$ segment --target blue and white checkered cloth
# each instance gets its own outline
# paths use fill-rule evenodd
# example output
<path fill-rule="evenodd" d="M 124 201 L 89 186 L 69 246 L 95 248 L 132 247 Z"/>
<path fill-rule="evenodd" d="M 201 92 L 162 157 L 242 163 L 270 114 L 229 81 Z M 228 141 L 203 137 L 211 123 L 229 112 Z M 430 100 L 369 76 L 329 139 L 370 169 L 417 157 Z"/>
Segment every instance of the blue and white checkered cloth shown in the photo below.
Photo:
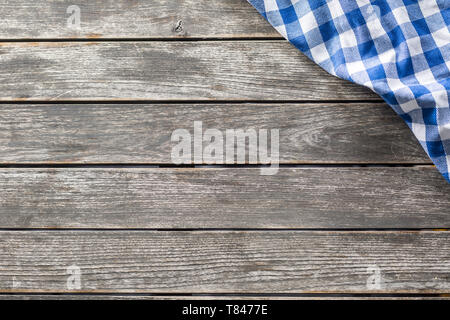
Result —
<path fill-rule="evenodd" d="M 331 74 L 368 87 L 378 94 L 404 119 L 445 179 L 450 182 L 450 61 L 450 0 L 248 0 L 276 29 L 280 33 L 307 56 Z"/>

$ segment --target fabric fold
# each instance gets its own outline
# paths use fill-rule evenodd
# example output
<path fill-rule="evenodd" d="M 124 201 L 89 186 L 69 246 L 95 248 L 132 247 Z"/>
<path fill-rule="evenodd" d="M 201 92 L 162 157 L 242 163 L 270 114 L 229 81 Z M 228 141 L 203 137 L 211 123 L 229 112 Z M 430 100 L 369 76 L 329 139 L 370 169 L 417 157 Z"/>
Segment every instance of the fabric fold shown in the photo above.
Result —
<path fill-rule="evenodd" d="M 450 0 L 445 0 L 248 0 L 272 25 L 276 30 L 312 60 L 333 75 L 367 87 L 382 97 L 408 125 L 442 175 L 450 184 L 450 30 Z"/>

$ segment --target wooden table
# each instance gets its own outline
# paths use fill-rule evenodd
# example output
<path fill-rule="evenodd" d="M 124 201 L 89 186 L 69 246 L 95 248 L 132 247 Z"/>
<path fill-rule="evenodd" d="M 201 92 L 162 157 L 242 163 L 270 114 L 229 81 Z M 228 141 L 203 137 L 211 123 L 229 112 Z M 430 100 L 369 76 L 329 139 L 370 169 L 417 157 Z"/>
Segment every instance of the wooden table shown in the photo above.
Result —
<path fill-rule="evenodd" d="M 407 127 L 379 97 L 365 89 L 330 76 L 283 40 L 245 0 L 134 0 L 96 1 L 14 0 L 0 6 L 0 266 L 0 298 L 155 298 L 256 297 L 299 298 L 409 296 L 435 298 L 450 295 L 450 187 L 436 170 Z M 181 128 L 192 130 L 194 121 L 202 121 L 204 128 L 280 129 L 280 168 L 276 175 L 260 175 L 260 164 L 227 165 L 174 165 L 171 159 L 172 133 Z M 80 28 L 77 28 L 77 6 L 80 10 Z"/>

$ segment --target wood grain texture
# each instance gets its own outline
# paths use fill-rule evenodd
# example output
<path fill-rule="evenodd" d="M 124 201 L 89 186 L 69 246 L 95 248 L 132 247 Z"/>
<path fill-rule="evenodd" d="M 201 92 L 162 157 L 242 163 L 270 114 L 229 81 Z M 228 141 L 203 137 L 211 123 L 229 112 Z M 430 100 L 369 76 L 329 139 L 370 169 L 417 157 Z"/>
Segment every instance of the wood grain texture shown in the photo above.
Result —
<path fill-rule="evenodd" d="M 16 0 L 2 3 L 0 10 L 0 39 L 62 39 L 81 38 L 85 39 L 136 38 L 149 39 L 172 38 L 178 39 L 189 38 L 198 38 L 281 37 L 259 14 L 246 0 L 154 0 L 150 1 L 124 0 L 116 0 L 112 1 L 96 0 L 69 1 L 65 0 Z M 78 5 L 80 9 L 80 30 L 67 25 L 67 19 L 72 15 L 67 13 L 67 8 L 72 5 Z"/>
<path fill-rule="evenodd" d="M 72 290 L 76 292 L 171 293 L 366 293 L 450 293 L 450 232 L 302 232 L 298 231 L 232 232 L 104 231 L 56 231 L 16 232 L 0 231 L 0 292 L 71 292 L 67 287 L 67 267 L 75 265 L 81 269 L 81 288 Z M 377 288 L 370 285 L 373 267 L 379 271 L 381 279 Z"/>
<path fill-rule="evenodd" d="M 441 294 L 447 300 L 450 293 L 450 232 L 450 187 L 432 166 L 355 168 L 349 167 L 282 167 L 275 176 L 260 176 L 260 168 L 154 168 L 142 166 L 120 168 L 121 164 L 170 164 L 171 134 L 176 128 L 192 129 L 194 121 L 203 121 L 204 128 L 229 129 L 280 129 L 280 161 L 285 164 L 431 164 L 405 124 L 371 91 L 329 75 L 284 41 L 245 0 L 193 0 L 115 1 L 15 0 L 0 5 L 0 40 L 13 42 L 0 42 L 0 166 L 0 202 L 0 299 L 44 299 L 200 299 L 279 298 L 302 299 L 301 294 L 312 294 L 314 299 L 322 299 L 321 294 L 371 294 Z M 81 268 L 81 289 L 67 288 L 67 267 L 75 265 Z M 104 164 L 104 167 L 58 168 L 22 168 L 19 164 Z M 81 29 L 67 27 L 68 6 L 77 4 L 81 10 Z M 436 231 L 333 231 L 325 229 L 432 229 Z M 380 270 L 380 286 L 368 286 L 374 269 Z M 92 104 L 47 104 L 51 101 L 88 101 Z M 145 104 L 119 104 L 124 100 L 149 102 Z M 33 100 L 36 104 L 1 104 Z M 355 103 L 328 103 L 345 99 Z M 252 231 L 225 229 L 260 229 Z"/>
<path fill-rule="evenodd" d="M 434 167 L 395 168 L 281 168 L 277 174 L 272 176 L 260 176 L 260 169 L 252 168 L 94 168 L 26 169 L 4 168 L 0 171 L 0 228 L 331 228 L 450 228 L 450 187 Z"/>
<path fill-rule="evenodd" d="M 64 42 L 0 43 L 0 101 L 18 101 L 31 100 L 42 101 L 55 100 L 205 100 L 342 100 L 380 100 L 379 97 L 365 88 L 337 78 L 328 74 L 287 42 L 280 41 L 160 42 Z"/>
<path fill-rule="evenodd" d="M 327 300 L 369 300 L 373 301 L 380 300 L 450 300 L 450 297 L 442 297 L 433 295 L 423 296 L 406 296 L 402 295 L 396 296 L 383 296 L 379 297 L 373 296 L 340 295 L 338 296 L 316 295 L 299 296 L 293 295 L 232 295 L 166 295 L 126 294 L 110 294 L 106 295 L 98 294 L 63 294 L 60 293 L 56 294 L 0 294 L 0 300 L 53 300 L 128 300 L 193 300 L 197 301 L 206 300 L 251 300 L 256 301 L 279 300 L 316 300 L 320 301 Z"/>
<path fill-rule="evenodd" d="M 193 136 L 194 121 L 202 121 L 204 129 L 218 129 L 225 134 L 226 129 L 255 129 L 278 129 L 280 133 L 280 163 L 430 163 L 429 159 L 406 125 L 387 105 L 370 103 L 338 104 L 190 104 L 180 105 L 164 104 L 142 105 L 97 105 L 0 105 L 0 163 L 143 163 L 172 164 L 171 152 L 176 143 L 171 141 L 171 135 L 177 129 L 188 129 Z"/>

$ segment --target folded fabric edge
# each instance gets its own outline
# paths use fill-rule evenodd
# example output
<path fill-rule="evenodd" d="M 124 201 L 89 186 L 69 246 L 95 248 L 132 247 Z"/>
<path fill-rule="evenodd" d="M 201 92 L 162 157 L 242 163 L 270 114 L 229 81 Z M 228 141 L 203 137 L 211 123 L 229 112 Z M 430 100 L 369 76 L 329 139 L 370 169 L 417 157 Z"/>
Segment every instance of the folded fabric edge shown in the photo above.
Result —
<path fill-rule="evenodd" d="M 277 0 L 247 0 L 264 18 L 267 21 L 287 40 L 314 62 L 330 74 L 342 79 L 361 85 L 368 88 L 382 98 L 405 122 L 416 137 L 422 147 L 446 181 L 450 184 L 450 165 L 448 164 L 450 160 L 450 140 L 446 140 L 447 144 L 444 148 L 443 143 L 439 138 L 434 137 L 433 141 L 439 141 L 440 145 L 439 148 L 443 150 L 448 150 L 449 154 L 446 158 L 442 159 L 442 157 L 435 158 L 430 155 L 429 150 L 430 149 L 427 145 L 428 141 L 423 141 L 417 136 L 412 127 L 413 122 L 407 114 L 394 107 L 391 102 L 392 97 L 389 93 L 383 94 L 374 90 L 373 86 L 364 85 L 353 80 L 344 78 L 338 75 L 331 69 L 316 62 L 312 57 L 301 50 L 296 43 L 294 43 L 289 38 L 283 25 L 275 26 L 270 20 L 267 15 L 267 11 L 266 6 L 268 2 L 270 4 Z M 450 123 L 445 129 L 450 132 Z M 440 152 L 445 154 L 445 151 Z M 438 131 L 437 135 L 439 135 Z"/>

